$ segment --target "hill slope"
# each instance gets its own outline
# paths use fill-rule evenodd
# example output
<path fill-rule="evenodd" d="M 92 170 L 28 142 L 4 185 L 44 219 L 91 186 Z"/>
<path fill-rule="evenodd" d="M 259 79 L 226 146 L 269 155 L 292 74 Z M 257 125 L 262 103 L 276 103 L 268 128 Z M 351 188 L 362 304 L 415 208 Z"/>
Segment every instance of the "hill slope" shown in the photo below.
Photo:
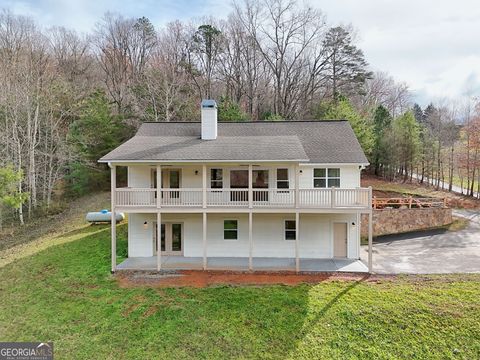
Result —
<path fill-rule="evenodd" d="M 69 237 L 61 237 L 65 234 L 70 233 L 75 230 L 79 230 L 89 225 L 85 220 L 85 214 L 89 211 L 95 211 L 106 208 L 110 208 L 110 192 L 102 192 L 100 193 L 94 193 L 71 202 L 66 210 L 58 214 L 42 217 L 35 220 L 24 225 L 4 230 L 0 235 L 0 267 L 1 267 L 15 260 L 35 253 L 53 245 L 74 240 Z"/>

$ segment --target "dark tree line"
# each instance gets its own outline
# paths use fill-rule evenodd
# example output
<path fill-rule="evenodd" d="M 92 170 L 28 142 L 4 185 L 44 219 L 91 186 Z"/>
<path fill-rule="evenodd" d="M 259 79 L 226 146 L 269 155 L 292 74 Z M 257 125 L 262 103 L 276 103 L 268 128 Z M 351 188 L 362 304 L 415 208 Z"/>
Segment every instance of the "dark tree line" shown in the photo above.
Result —
<path fill-rule="evenodd" d="M 30 217 L 38 209 L 49 208 L 56 194 L 80 195 L 88 191 L 105 188 L 108 178 L 105 167 L 98 165 L 96 160 L 133 134 L 142 121 L 190 121 L 199 119 L 199 103 L 202 98 L 210 97 L 219 101 L 219 119 L 224 121 L 298 119 L 346 119 L 350 121 L 377 174 L 389 178 L 412 176 L 414 172 L 427 179 L 444 178 L 445 148 L 457 143 L 449 136 L 443 109 L 411 109 L 409 90 L 405 84 L 396 82 L 384 72 L 372 73 L 361 49 L 356 45 L 354 32 L 350 27 L 329 25 L 326 17 L 320 10 L 293 0 L 246 0 L 233 4 L 231 15 L 225 19 L 211 18 L 195 19 L 189 22 L 173 21 L 157 29 L 147 18 L 128 18 L 112 13 L 106 13 L 88 35 L 80 35 L 71 29 L 57 28 L 41 29 L 29 18 L 3 11 L 0 16 L 0 167 L 15 171 L 9 177 L 24 205 L 6 212 L 22 219 L 25 209 Z M 468 186 L 472 181 L 475 153 L 472 149 L 468 154 Z M 459 163 L 455 154 L 448 164 Z M 13 206 L 0 203 L 5 209 Z"/>

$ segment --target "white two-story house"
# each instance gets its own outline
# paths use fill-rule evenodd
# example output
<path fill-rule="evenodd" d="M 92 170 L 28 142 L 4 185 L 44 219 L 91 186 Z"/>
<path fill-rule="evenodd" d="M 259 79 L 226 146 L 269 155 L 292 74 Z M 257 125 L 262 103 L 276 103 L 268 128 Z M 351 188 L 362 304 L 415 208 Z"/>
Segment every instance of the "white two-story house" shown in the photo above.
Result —
<path fill-rule="evenodd" d="M 135 136 L 102 158 L 100 162 L 108 163 L 111 169 L 112 213 L 123 212 L 128 214 L 128 258 L 117 266 L 115 222 L 112 222 L 112 271 L 119 269 L 137 269 L 146 270 L 179 269 L 280 270 L 310 271 L 368 269 L 358 260 L 360 251 L 360 221 L 362 212 L 371 215 L 371 189 L 360 187 L 360 173 L 368 162 L 348 122 L 338 121 L 217 122 L 217 108 L 214 100 L 203 100 L 201 112 L 201 122 L 143 123 Z M 116 169 L 120 166 L 128 167 L 128 187 L 116 187 Z"/>

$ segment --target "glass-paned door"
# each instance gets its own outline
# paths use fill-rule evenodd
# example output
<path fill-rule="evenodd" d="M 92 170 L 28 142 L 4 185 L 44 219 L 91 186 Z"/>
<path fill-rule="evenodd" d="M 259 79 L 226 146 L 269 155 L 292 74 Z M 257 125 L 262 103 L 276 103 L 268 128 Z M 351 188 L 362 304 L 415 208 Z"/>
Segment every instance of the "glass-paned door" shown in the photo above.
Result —
<path fill-rule="evenodd" d="M 181 186 L 181 169 L 162 169 L 161 186 L 162 190 L 162 199 L 166 200 L 167 203 L 171 205 L 176 204 L 178 200 L 173 201 L 173 203 L 169 200 L 174 199 L 180 199 L 180 191 L 173 191 L 168 189 L 179 189 Z M 156 175 L 156 170 L 152 172 Z"/>
<path fill-rule="evenodd" d="M 161 224 L 161 251 L 164 252 L 165 252 L 166 246 L 166 240 L 165 242 L 166 236 L 166 229 L 165 224 Z M 154 234 L 153 233 L 154 247 L 154 255 L 156 255 L 158 251 L 157 232 L 157 223 L 155 223 Z"/>
<path fill-rule="evenodd" d="M 161 251 L 165 251 L 166 249 L 166 229 L 165 224 L 161 224 Z"/>
<path fill-rule="evenodd" d="M 248 186 L 248 170 L 230 170 L 230 188 L 233 189 L 230 194 L 230 201 L 248 201 Z M 238 188 L 240 190 L 234 190 Z"/>
<path fill-rule="evenodd" d="M 162 189 L 179 189 L 181 182 L 181 169 L 163 169 L 162 172 L 161 185 Z M 181 196 L 179 191 L 169 191 L 162 195 L 162 197 L 167 199 L 172 198 L 177 199 Z M 151 174 L 151 188 L 157 189 L 157 173 L 156 169 L 152 169 Z M 157 196 L 155 191 L 155 198 Z"/>
<path fill-rule="evenodd" d="M 183 255 L 183 225 L 180 223 L 161 223 L 161 248 L 162 254 L 171 255 Z M 155 225 L 155 232 L 153 237 L 154 241 L 155 256 L 158 250 L 157 241 L 157 228 Z"/>
<path fill-rule="evenodd" d="M 174 252 L 182 252 L 182 224 L 178 224 L 174 223 L 176 224 L 171 224 L 171 251 Z"/>
<path fill-rule="evenodd" d="M 172 189 L 179 189 L 180 187 L 180 170 L 175 170 L 171 169 L 173 170 L 169 170 L 169 188 Z M 169 194 L 171 194 L 171 198 L 179 198 L 179 194 L 181 194 L 177 191 L 174 191 Z"/>
<path fill-rule="evenodd" d="M 268 174 L 269 176 L 268 170 L 252 170 L 252 189 L 268 189 Z M 263 191 L 257 190 L 253 192 L 253 201 L 268 201 L 268 190 Z"/>

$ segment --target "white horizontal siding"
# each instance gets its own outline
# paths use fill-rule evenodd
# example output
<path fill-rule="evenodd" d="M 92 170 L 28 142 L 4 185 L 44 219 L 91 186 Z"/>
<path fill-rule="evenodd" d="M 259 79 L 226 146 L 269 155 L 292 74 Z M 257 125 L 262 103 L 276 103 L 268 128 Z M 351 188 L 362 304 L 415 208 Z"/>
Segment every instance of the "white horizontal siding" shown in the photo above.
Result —
<path fill-rule="evenodd" d="M 186 188 L 202 188 L 202 164 L 197 165 L 189 165 L 178 167 L 165 167 L 164 170 L 173 169 L 181 169 L 181 187 Z M 128 187 L 149 188 L 152 186 L 151 181 L 151 166 L 138 165 L 138 166 L 128 166 Z M 357 165 L 345 165 L 343 166 L 330 166 L 336 168 L 340 168 L 340 187 L 345 188 L 353 188 L 360 187 L 360 177 L 361 171 Z M 273 166 L 255 166 L 254 170 L 263 169 L 269 170 L 269 188 L 276 188 L 276 168 L 287 168 L 289 171 L 290 189 L 295 187 L 295 179 L 294 166 L 290 164 L 280 165 L 277 164 Z M 330 167 L 327 165 L 303 165 L 299 167 L 299 189 L 309 189 L 313 188 L 313 168 L 325 168 Z M 210 187 L 210 169 L 215 168 L 223 168 L 223 188 L 230 188 L 230 171 L 234 169 L 240 169 L 247 170 L 246 166 L 241 167 L 235 166 L 207 166 L 207 187 Z M 164 180 L 165 182 L 166 172 L 164 172 Z"/>
<path fill-rule="evenodd" d="M 360 187 L 360 177 L 361 171 L 358 165 L 340 166 L 316 165 L 317 166 L 307 165 L 309 166 L 303 165 L 298 169 L 302 170 L 299 176 L 299 188 L 304 189 L 310 189 L 314 188 L 313 183 L 313 170 L 316 168 L 328 168 L 328 167 L 340 169 L 340 188 L 353 188 Z"/>
<path fill-rule="evenodd" d="M 128 166 L 128 187 L 137 188 L 151 188 L 151 167 L 147 166 Z"/>
<path fill-rule="evenodd" d="M 299 257 L 304 258 L 329 258 L 333 256 L 333 246 L 332 225 L 334 221 L 347 222 L 349 231 L 348 258 L 359 258 L 359 232 L 360 224 L 356 224 L 356 214 L 300 214 L 300 224 Z M 248 220 L 248 214 L 207 214 L 207 257 L 249 257 Z M 294 214 L 253 214 L 253 236 L 254 242 L 253 257 L 295 257 L 295 241 L 289 240 L 284 240 L 284 219 L 294 219 Z M 129 257 L 144 256 L 153 256 L 153 223 L 156 219 L 156 214 L 129 214 L 129 230 L 128 251 Z M 202 236 L 202 214 L 162 214 L 162 222 L 174 222 L 183 223 L 184 237 L 184 257 L 203 257 Z M 238 240 L 223 240 L 223 221 L 227 219 L 238 220 Z M 143 225 L 147 220 L 147 228 Z"/>
<path fill-rule="evenodd" d="M 133 213 L 128 215 L 128 257 L 146 257 L 153 256 L 153 234 L 152 223 L 156 216 L 155 214 L 141 214 Z M 147 221 L 147 228 L 144 227 L 144 222 Z"/>

